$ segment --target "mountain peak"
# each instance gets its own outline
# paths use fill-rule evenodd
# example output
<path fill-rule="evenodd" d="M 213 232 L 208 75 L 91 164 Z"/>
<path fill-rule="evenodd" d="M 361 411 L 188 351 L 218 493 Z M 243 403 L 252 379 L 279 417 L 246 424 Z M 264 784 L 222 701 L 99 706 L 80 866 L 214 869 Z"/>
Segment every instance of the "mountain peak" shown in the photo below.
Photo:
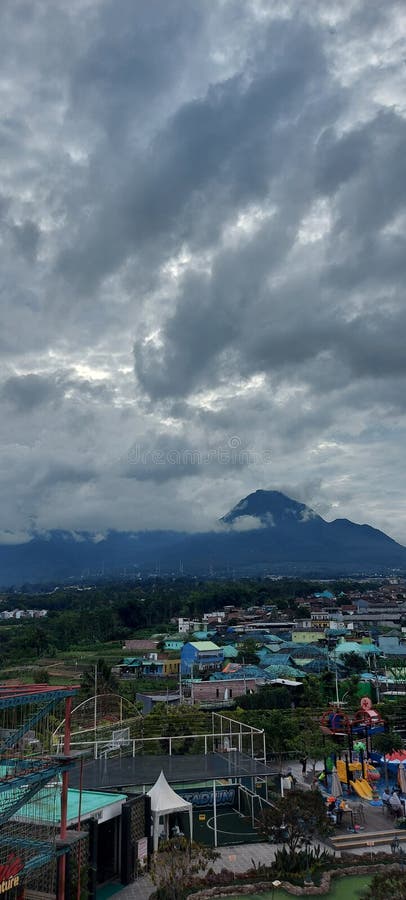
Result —
<path fill-rule="evenodd" d="M 293 499 L 279 491 L 258 489 L 244 498 L 221 519 L 224 524 L 231 525 L 236 524 L 238 520 L 250 518 L 258 521 L 253 523 L 254 529 L 259 523 L 264 527 L 272 527 L 285 521 L 297 520 L 302 522 L 312 519 L 319 518 L 315 512 L 304 504 Z"/>

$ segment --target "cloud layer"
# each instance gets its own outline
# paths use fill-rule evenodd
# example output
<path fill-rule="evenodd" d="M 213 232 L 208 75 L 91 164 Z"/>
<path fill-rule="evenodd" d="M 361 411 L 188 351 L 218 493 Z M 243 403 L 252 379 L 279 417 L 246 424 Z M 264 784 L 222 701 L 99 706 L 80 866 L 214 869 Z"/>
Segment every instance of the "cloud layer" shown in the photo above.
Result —
<path fill-rule="evenodd" d="M 0 8 L 1 96 L 0 250 L 1 254 L 0 368 L 0 410 L 4 427 L 0 456 L 0 540 L 22 540 L 33 529 L 208 528 L 246 493 L 259 487 L 287 490 L 329 518 L 339 515 L 370 522 L 406 544 L 406 515 L 400 489 L 404 483 L 405 381 L 406 158 L 405 147 L 406 14 L 401 0 L 341 0 L 337 3 L 291 0 L 190 0 L 72 0 L 55 5 L 47 0 L 4 0 Z"/>

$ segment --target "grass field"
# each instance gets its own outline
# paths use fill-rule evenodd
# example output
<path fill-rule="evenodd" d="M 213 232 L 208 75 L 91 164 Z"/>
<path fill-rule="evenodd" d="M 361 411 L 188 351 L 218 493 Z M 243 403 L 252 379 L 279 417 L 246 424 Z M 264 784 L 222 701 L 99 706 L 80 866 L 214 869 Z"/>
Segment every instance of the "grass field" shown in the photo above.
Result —
<path fill-rule="evenodd" d="M 352 876 L 334 879 L 329 893 L 322 895 L 327 900 L 360 900 L 365 890 L 370 884 L 372 880 L 370 876 Z M 237 894 L 230 897 L 229 900 L 286 900 L 293 895 L 276 888 L 273 892 L 260 893 L 256 894 Z"/>

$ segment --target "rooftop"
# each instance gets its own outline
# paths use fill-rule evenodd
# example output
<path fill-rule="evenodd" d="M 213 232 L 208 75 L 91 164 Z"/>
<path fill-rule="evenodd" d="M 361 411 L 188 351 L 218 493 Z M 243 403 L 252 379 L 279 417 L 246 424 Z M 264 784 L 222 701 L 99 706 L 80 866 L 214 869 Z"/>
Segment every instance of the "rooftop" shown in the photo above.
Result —
<path fill-rule="evenodd" d="M 254 758 L 235 750 L 231 753 L 218 753 L 214 752 L 203 755 L 188 754 L 180 756 L 172 755 L 141 756 L 91 760 L 85 762 L 83 770 L 83 782 L 86 789 L 108 788 L 113 790 L 117 788 L 141 788 L 154 784 L 162 770 L 168 782 L 173 785 L 231 778 L 270 775 L 275 771 Z M 76 784 L 80 775 L 75 769 L 70 778 Z"/>
<path fill-rule="evenodd" d="M 203 640 L 205 641 L 193 641 L 187 642 L 192 646 L 200 652 L 211 651 L 218 651 L 222 649 L 218 645 L 211 641 Z"/>

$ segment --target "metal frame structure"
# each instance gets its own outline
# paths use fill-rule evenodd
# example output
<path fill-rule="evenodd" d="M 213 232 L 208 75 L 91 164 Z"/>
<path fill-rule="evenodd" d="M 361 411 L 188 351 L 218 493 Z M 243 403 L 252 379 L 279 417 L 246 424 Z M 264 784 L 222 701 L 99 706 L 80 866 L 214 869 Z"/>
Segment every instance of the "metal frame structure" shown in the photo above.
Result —
<path fill-rule="evenodd" d="M 0 846 L 10 848 L 10 854 L 30 850 L 30 856 L 25 861 L 20 873 L 22 878 L 54 858 L 57 850 L 51 843 L 40 839 L 19 835 L 13 829 L 10 824 L 19 811 L 40 791 L 52 782 L 58 783 L 62 779 L 60 839 L 65 839 L 67 830 L 67 806 L 68 774 L 75 762 L 70 757 L 70 718 L 73 698 L 79 689 L 75 686 L 51 687 L 47 685 L 4 685 L 0 686 L 0 710 L 7 720 L 7 712 L 15 710 L 21 707 L 21 722 L 18 727 L 6 728 L 0 743 Z M 65 704 L 65 726 L 63 748 L 63 755 L 43 754 L 37 756 L 25 748 L 24 736 L 48 716 L 63 700 Z M 65 893 L 66 860 L 63 852 L 59 859 L 58 900 L 63 900 Z M 28 712 L 24 718 L 24 707 Z"/>

